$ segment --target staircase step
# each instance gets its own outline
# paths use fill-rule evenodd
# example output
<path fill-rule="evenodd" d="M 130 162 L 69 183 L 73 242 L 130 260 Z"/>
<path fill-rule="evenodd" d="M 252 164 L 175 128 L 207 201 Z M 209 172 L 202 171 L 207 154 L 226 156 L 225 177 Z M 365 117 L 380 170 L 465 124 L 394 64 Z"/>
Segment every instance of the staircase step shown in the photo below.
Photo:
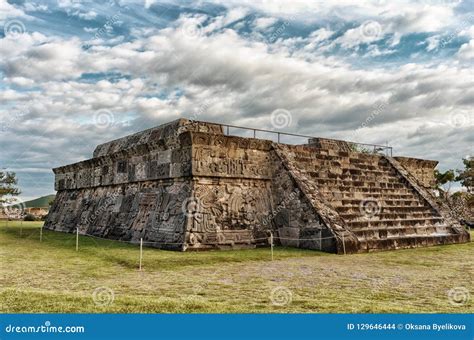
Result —
<path fill-rule="evenodd" d="M 410 236 L 427 235 L 449 235 L 451 231 L 450 227 L 446 225 L 441 225 L 437 226 L 431 225 L 424 225 L 426 226 L 410 227 L 393 227 L 365 228 L 353 230 L 354 234 L 358 237 L 359 240 L 368 239 L 382 239 L 394 237 Z"/>
<path fill-rule="evenodd" d="M 337 171 L 342 173 L 341 169 L 347 173 L 349 173 L 356 175 L 385 175 L 398 177 L 396 170 L 387 166 L 383 166 L 383 167 L 370 164 L 356 164 L 350 163 L 344 165 L 337 161 L 327 161 L 313 160 L 311 161 L 305 161 L 304 167 L 300 167 L 308 170 L 321 171 L 327 170 Z"/>
<path fill-rule="evenodd" d="M 409 220 L 424 219 L 433 217 L 433 212 L 421 212 L 403 213 L 399 212 L 391 213 L 387 213 L 382 211 L 369 216 L 365 215 L 360 211 L 352 213 L 338 213 L 345 221 L 349 221 L 353 222 L 358 221 L 365 221 L 370 220 L 368 221 L 391 220 Z"/>
<path fill-rule="evenodd" d="M 377 239 L 361 240 L 361 245 L 360 252 L 367 252 L 389 250 L 405 248 L 413 248 L 421 246 L 428 246 L 448 244 L 457 243 L 461 241 L 463 236 L 460 234 L 451 234 L 447 235 L 415 235 L 396 237 L 392 237 L 384 239 Z"/>
<path fill-rule="evenodd" d="M 419 196 L 407 189 L 366 188 L 360 187 L 340 188 L 342 187 L 333 187 L 331 191 L 327 190 L 327 188 L 323 188 L 319 187 L 319 192 L 325 196 L 337 199 L 344 198 L 349 198 L 365 200 L 373 198 L 374 199 L 404 199 L 419 200 Z"/>
<path fill-rule="evenodd" d="M 322 173 L 315 171 L 310 171 L 308 172 L 304 172 L 305 175 L 309 176 L 315 180 L 319 180 L 323 181 L 326 180 L 331 181 L 335 181 L 348 182 L 346 181 L 361 182 L 376 183 L 376 185 L 371 186 L 378 186 L 377 183 L 393 183 L 400 184 L 400 179 L 396 177 L 392 177 L 379 175 L 368 176 L 352 175 L 348 175 L 332 173 Z"/>
<path fill-rule="evenodd" d="M 433 212 L 432 207 L 425 205 L 419 205 L 419 203 L 415 201 L 418 205 L 414 206 L 404 205 L 396 205 L 398 206 L 390 205 L 380 205 L 380 211 L 386 213 L 395 213 L 400 212 L 404 213 L 417 212 Z M 360 212 L 362 208 L 360 203 L 358 204 L 337 205 L 333 205 L 335 209 L 338 213 L 355 213 Z"/>
<path fill-rule="evenodd" d="M 379 180 L 380 181 L 356 180 L 336 178 L 322 178 L 318 177 L 316 178 L 312 177 L 313 182 L 320 186 L 341 186 L 344 188 L 358 187 L 378 189 L 404 189 L 407 187 L 398 181 L 397 182 L 393 181 L 388 181 L 390 182 Z"/>
<path fill-rule="evenodd" d="M 350 229 L 353 230 L 364 228 L 377 227 L 393 227 L 397 226 L 404 227 L 409 227 L 425 225 L 430 224 L 436 225 L 436 224 L 440 225 L 443 224 L 443 218 L 439 217 L 428 217 L 430 218 L 408 219 L 402 219 L 398 220 L 394 219 L 368 220 L 365 221 L 361 220 L 355 221 L 349 220 L 345 220 Z"/>
<path fill-rule="evenodd" d="M 353 187 L 345 186 L 333 186 L 331 191 L 324 187 L 319 187 L 321 192 L 325 193 L 332 194 L 332 196 L 340 194 L 355 194 L 357 197 L 366 198 L 372 197 L 372 195 L 388 196 L 389 195 L 406 195 L 405 198 L 409 198 L 420 197 L 409 189 L 401 188 L 397 189 L 391 188 L 383 188 L 365 187 L 361 187 L 351 186 Z"/>

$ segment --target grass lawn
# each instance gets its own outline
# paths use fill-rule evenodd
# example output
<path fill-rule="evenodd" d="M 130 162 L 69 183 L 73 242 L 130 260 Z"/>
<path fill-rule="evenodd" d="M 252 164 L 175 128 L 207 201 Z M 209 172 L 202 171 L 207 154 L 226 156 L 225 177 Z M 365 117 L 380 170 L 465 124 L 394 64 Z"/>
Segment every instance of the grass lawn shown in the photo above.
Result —
<path fill-rule="evenodd" d="M 143 271 L 138 271 L 139 247 L 135 245 L 80 236 L 79 251 L 75 251 L 75 235 L 43 230 L 43 242 L 38 241 L 41 222 L 11 222 L 0 221 L 0 313 L 23 312 L 93 312 L 227 313 L 234 312 L 307 313 L 312 312 L 321 313 L 392 312 L 463 313 L 474 312 L 474 243 L 345 256 L 298 249 L 276 248 L 273 262 L 268 248 L 250 250 L 194 252 L 183 253 L 144 248 Z M 450 291 L 455 293 L 453 303 L 448 297 Z"/>

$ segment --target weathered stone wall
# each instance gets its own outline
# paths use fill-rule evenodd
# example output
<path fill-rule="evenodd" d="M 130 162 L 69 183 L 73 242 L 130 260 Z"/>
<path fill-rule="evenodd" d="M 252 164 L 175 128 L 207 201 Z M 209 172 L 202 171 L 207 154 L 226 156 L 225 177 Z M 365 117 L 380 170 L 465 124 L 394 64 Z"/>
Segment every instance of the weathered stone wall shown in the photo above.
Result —
<path fill-rule="evenodd" d="M 187 230 L 188 249 L 231 248 L 247 248 L 267 244 L 268 232 L 271 228 L 271 224 L 266 225 L 264 220 L 271 211 L 271 190 L 269 181 L 245 179 L 213 178 L 206 178 L 202 177 L 194 180 L 192 202 L 196 208 L 194 212 L 189 208 Z"/>
<path fill-rule="evenodd" d="M 178 137 L 182 132 L 191 131 L 202 132 L 216 134 L 223 134 L 222 126 L 216 124 L 200 122 L 196 122 L 185 119 L 178 119 L 178 120 L 165 124 L 108 142 L 97 146 L 93 153 L 93 158 L 97 158 L 102 156 L 109 155 L 125 151 L 131 149 L 136 149 L 142 147 L 146 149 L 150 149 L 160 148 L 164 146 L 167 148 L 175 148 L 181 146 Z"/>
<path fill-rule="evenodd" d="M 279 156 L 273 151 L 272 156 L 274 165 L 274 169 L 272 185 L 273 210 L 272 215 L 268 216 L 267 220 L 269 225 L 273 220 L 273 227 L 275 230 L 276 239 L 280 245 L 298 247 L 308 249 L 322 250 L 329 252 L 336 252 L 336 239 L 334 233 L 327 226 L 318 214 L 311 202 L 300 189 L 288 170 L 285 167 Z"/>
<path fill-rule="evenodd" d="M 59 190 L 44 227 L 60 231 L 73 232 L 78 228 L 81 234 L 87 234 L 107 238 L 134 241 L 138 242 L 142 238 L 147 242 L 156 242 L 155 247 L 171 249 L 182 249 L 184 245 L 184 232 L 187 218 L 182 209 L 182 204 L 191 194 L 191 187 L 189 181 L 160 180 L 131 183 L 125 185 L 103 186 L 84 188 L 80 190 Z"/>
<path fill-rule="evenodd" d="M 54 169 L 56 190 L 68 190 L 102 186 L 123 184 L 133 182 L 191 176 L 191 144 L 190 135 L 185 133 L 197 127 L 183 120 L 178 121 L 114 141 L 99 145 L 94 152 L 94 158 Z"/>
<path fill-rule="evenodd" d="M 108 238 L 137 241 L 141 238 L 148 242 L 156 242 L 155 246 L 174 249 L 184 249 L 185 233 L 187 218 L 181 204 L 192 195 L 191 170 L 192 142 L 190 130 L 202 131 L 206 128 L 216 133 L 223 132 L 219 126 L 208 124 L 197 125 L 185 120 L 178 120 L 140 133 L 100 145 L 94 151 L 95 158 L 54 169 L 55 176 L 55 187 L 58 193 L 45 224 L 45 228 L 69 232 L 74 232 L 78 227 L 80 232 Z"/>
<path fill-rule="evenodd" d="M 192 153 L 193 157 L 192 175 L 195 176 L 223 177 L 228 178 L 246 178 L 271 180 L 272 171 L 269 152 L 273 146 L 270 141 L 239 137 L 192 132 Z"/>
<path fill-rule="evenodd" d="M 439 161 L 426 160 L 406 157 L 394 157 L 404 168 L 417 178 L 420 183 L 426 188 L 432 188 L 435 186 L 436 182 L 434 175 L 434 171 Z"/>
<path fill-rule="evenodd" d="M 309 146 L 310 146 L 326 150 L 341 151 L 351 151 L 352 149 L 350 143 L 343 141 L 324 138 L 310 138 L 308 142 Z"/>
<path fill-rule="evenodd" d="M 270 158 L 271 142 L 253 139 L 196 132 L 191 132 L 193 159 L 192 163 L 193 193 L 191 202 L 196 208 L 194 213 L 189 214 L 187 230 L 188 249 L 231 248 L 253 247 L 268 243 L 268 231 L 272 228 L 271 223 L 265 224 L 264 219 L 272 212 L 271 201 L 271 162 Z"/>

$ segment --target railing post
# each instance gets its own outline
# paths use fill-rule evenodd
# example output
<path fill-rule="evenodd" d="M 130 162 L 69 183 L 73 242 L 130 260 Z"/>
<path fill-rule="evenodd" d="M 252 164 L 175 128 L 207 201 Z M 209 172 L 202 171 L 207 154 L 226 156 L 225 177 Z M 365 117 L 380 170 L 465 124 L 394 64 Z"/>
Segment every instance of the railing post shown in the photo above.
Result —
<path fill-rule="evenodd" d="M 229 135 L 229 127 L 227 124 L 226 128 L 227 132 L 226 135 Z"/>
<path fill-rule="evenodd" d="M 253 137 L 255 140 L 256 136 L 256 131 L 257 130 L 253 129 Z"/>
<path fill-rule="evenodd" d="M 280 143 L 280 134 L 278 131 L 277 135 L 278 143 Z"/>
<path fill-rule="evenodd" d="M 139 271 L 143 270 L 142 269 L 142 265 L 143 253 L 143 238 L 140 238 L 140 248 L 139 265 Z"/>
<path fill-rule="evenodd" d="M 319 250 L 322 251 L 322 229 L 320 229 L 319 232 Z"/>
<path fill-rule="evenodd" d="M 272 262 L 274 258 L 273 251 L 273 246 L 274 248 L 273 242 L 274 244 L 273 239 L 273 234 L 271 230 L 270 232 L 270 237 L 271 253 L 271 258 Z"/>
<path fill-rule="evenodd" d="M 344 233 L 342 233 L 342 239 L 343 247 L 343 251 L 344 255 L 346 255 L 346 251 L 345 242 Z"/>

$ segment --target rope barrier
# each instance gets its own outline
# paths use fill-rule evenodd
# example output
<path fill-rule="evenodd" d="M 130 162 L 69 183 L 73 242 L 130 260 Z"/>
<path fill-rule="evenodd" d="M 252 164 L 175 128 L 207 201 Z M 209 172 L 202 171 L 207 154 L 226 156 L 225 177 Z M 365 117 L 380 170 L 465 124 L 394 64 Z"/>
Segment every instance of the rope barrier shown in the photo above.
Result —
<path fill-rule="evenodd" d="M 322 240 L 333 239 L 337 238 L 336 236 L 308 238 L 295 238 L 280 236 L 276 236 L 272 235 L 268 237 L 256 238 L 251 239 L 252 242 L 259 241 L 263 241 L 267 240 L 268 242 L 271 238 L 274 240 L 305 241 L 317 241 Z M 77 228 L 76 233 L 76 239 L 79 235 L 82 236 L 86 236 L 101 240 L 118 242 L 126 244 L 139 245 L 141 241 L 129 241 L 117 239 L 113 239 L 86 233 L 81 233 Z M 170 242 L 148 241 L 142 241 L 143 245 L 149 244 L 154 245 L 181 245 L 185 242 Z M 43 234 L 43 227 L 39 227 L 40 231 L 40 236 L 42 240 Z M 9 229 L 15 229 L 10 227 Z"/>
<path fill-rule="evenodd" d="M 102 237 L 96 235 L 85 233 L 80 233 L 79 228 L 76 228 L 75 233 L 75 250 L 79 252 L 79 236 L 85 236 L 90 237 L 94 239 L 98 239 L 108 241 L 113 241 L 122 243 L 126 244 L 139 245 L 139 259 L 138 270 L 142 272 L 143 254 L 143 245 L 155 245 L 153 246 L 162 245 L 182 245 L 186 242 L 160 242 L 150 241 L 144 242 L 142 237 L 139 242 L 135 241 L 128 241 L 117 239 L 113 239 Z M 269 242 L 271 254 L 271 259 L 273 262 L 274 256 L 274 240 L 276 239 L 282 241 L 282 240 L 295 241 L 319 241 L 320 247 L 321 250 L 321 240 L 333 239 L 337 238 L 336 236 L 324 237 L 325 238 L 320 237 L 321 235 L 321 230 L 318 237 L 312 238 L 296 238 L 276 236 L 270 231 L 270 235 L 267 237 L 258 238 L 254 238 L 248 241 L 254 242 L 265 241 Z M 43 225 L 39 229 L 40 233 L 39 237 L 41 243 L 43 240 Z M 345 249 L 345 244 L 342 245 Z M 344 236 L 343 239 L 342 237 L 344 244 Z M 21 227 L 20 231 L 23 229 Z"/>
<path fill-rule="evenodd" d="M 300 238 L 295 238 L 277 237 L 277 238 L 281 240 L 291 240 L 308 241 L 316 241 L 328 239 L 332 239 L 337 238 L 336 236 L 332 236 L 330 237 L 326 237 L 322 238 L 316 237 L 318 238 L 304 238 L 306 239 Z"/>

